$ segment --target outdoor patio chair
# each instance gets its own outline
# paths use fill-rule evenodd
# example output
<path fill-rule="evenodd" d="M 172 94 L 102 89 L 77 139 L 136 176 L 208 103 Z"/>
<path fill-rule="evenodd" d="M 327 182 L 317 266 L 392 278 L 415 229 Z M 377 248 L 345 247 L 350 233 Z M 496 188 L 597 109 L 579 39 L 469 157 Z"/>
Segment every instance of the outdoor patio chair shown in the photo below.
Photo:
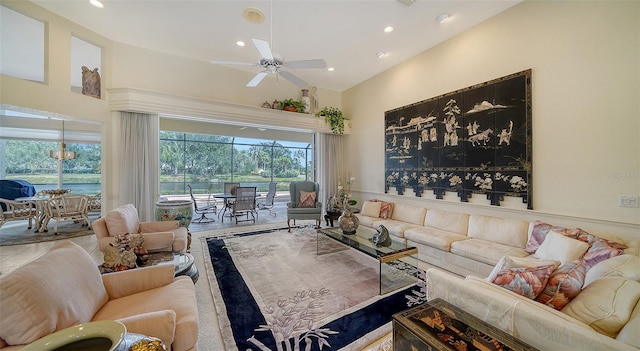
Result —
<path fill-rule="evenodd" d="M 206 201 L 199 200 L 194 196 L 193 191 L 191 185 L 186 185 L 188 186 L 190 195 L 194 205 L 194 213 L 201 216 L 191 221 L 199 223 L 204 223 L 215 222 L 215 219 L 207 217 L 206 214 L 217 214 L 217 204 L 215 198 L 209 194 Z M 213 201 L 210 200 L 213 199 Z"/>
<path fill-rule="evenodd" d="M 257 214 L 256 207 L 256 187 L 237 187 L 235 191 L 236 195 L 235 200 L 232 205 L 232 210 L 231 215 L 235 218 L 236 224 L 240 221 L 253 221 L 255 222 Z M 246 216 L 247 220 L 239 220 L 238 217 Z M 251 215 L 252 219 L 249 219 L 249 215 Z"/>
<path fill-rule="evenodd" d="M 270 182 L 272 183 L 269 183 L 269 189 L 264 202 L 262 202 L 258 205 L 258 209 L 261 210 L 268 210 L 271 215 L 275 217 L 277 212 L 273 211 L 275 195 L 276 195 L 276 185 L 278 185 L 274 182 Z"/>

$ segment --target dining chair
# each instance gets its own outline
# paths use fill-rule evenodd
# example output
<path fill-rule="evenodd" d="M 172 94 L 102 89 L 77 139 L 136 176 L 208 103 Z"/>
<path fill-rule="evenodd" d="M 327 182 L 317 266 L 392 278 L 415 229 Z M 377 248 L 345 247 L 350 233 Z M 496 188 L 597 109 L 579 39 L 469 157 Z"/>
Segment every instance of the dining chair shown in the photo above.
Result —
<path fill-rule="evenodd" d="M 215 219 L 210 218 L 206 216 L 207 213 L 216 215 L 217 211 L 217 205 L 214 197 L 212 203 L 210 194 L 206 202 L 200 202 L 200 206 L 198 201 L 195 197 L 191 185 L 186 185 L 188 186 L 190 195 L 194 205 L 194 213 L 195 213 L 201 216 L 197 219 L 193 219 L 194 222 L 200 223 L 204 223 L 215 222 Z"/>
<path fill-rule="evenodd" d="M 88 198 L 86 195 L 63 195 L 50 198 L 44 205 L 44 210 L 45 216 L 39 231 L 42 232 L 47 231 L 47 227 L 50 220 L 55 220 L 54 230 L 54 234 L 58 235 L 58 224 L 64 221 L 85 222 L 89 229 L 91 229 L 91 223 L 88 218 L 88 210 L 87 212 Z"/>
<path fill-rule="evenodd" d="M 233 202 L 231 215 L 235 218 L 236 224 L 240 221 L 251 221 L 255 222 L 257 214 L 256 207 L 256 187 L 237 187 L 235 191 L 236 193 L 235 201 Z M 238 218 L 242 216 L 246 216 L 247 220 L 239 220 Z M 252 215 L 250 220 L 249 215 Z"/>
<path fill-rule="evenodd" d="M 0 198 L 0 202 L 6 210 L 0 209 L 0 227 L 2 227 L 5 222 L 16 220 L 28 220 L 28 229 L 32 229 L 32 222 L 35 218 L 37 214 L 35 203 L 31 201 L 17 201 L 6 199 Z"/>
<path fill-rule="evenodd" d="M 268 193 L 267 194 L 264 202 L 258 204 L 258 209 L 261 210 L 268 210 L 271 215 L 275 217 L 277 212 L 273 211 L 275 195 L 276 195 L 276 185 L 278 185 L 274 182 L 270 182 L 269 185 Z"/>

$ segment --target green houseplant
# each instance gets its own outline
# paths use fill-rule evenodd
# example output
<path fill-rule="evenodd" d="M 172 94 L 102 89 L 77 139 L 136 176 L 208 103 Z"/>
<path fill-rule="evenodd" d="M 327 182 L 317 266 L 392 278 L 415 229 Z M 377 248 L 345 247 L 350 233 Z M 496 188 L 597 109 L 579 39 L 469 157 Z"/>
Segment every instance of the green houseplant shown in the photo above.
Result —
<path fill-rule="evenodd" d="M 306 108 L 305 104 L 301 101 L 292 99 L 286 99 L 281 102 L 281 107 L 283 110 L 293 112 L 304 113 Z"/>
<path fill-rule="evenodd" d="M 317 117 L 324 117 L 325 121 L 330 127 L 333 133 L 341 136 L 344 132 L 344 119 L 342 111 L 337 108 L 333 107 L 325 107 L 316 114 Z"/>

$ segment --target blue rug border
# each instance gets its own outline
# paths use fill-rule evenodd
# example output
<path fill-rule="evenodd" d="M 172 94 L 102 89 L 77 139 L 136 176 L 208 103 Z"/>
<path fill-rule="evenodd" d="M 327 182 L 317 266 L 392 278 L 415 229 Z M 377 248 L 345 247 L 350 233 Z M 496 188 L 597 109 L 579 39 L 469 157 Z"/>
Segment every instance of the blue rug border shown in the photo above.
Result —
<path fill-rule="evenodd" d="M 206 238 L 207 247 L 217 283 L 226 306 L 235 305 L 244 307 L 233 309 L 227 308 L 227 316 L 230 322 L 235 342 L 239 350 L 250 350 L 256 348 L 254 344 L 246 340 L 252 337 L 258 340 L 271 350 L 276 350 L 276 342 L 270 332 L 255 332 L 256 327 L 267 323 L 249 289 L 225 246 L 224 239 L 232 237 L 243 237 L 270 233 L 289 229 L 284 227 L 237 233 L 218 237 Z M 343 348 L 388 323 L 392 320 L 392 315 L 410 308 L 407 295 L 411 295 L 417 286 L 411 285 L 360 309 L 328 323 L 322 327 L 340 333 L 328 335 L 326 339 L 331 346 L 329 350 Z M 311 350 L 320 351 L 319 345 L 314 342 L 311 346 Z"/>

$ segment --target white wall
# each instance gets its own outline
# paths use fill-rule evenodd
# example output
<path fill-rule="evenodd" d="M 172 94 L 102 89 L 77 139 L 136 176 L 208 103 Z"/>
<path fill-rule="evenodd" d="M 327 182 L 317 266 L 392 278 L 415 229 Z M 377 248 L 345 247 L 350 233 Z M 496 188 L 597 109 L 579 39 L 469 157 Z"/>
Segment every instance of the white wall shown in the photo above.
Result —
<path fill-rule="evenodd" d="M 640 196 L 640 2 L 630 1 L 572 2 L 526 1 L 475 27 L 343 93 L 343 108 L 352 121 L 352 134 L 347 137 L 347 163 L 358 180 L 355 186 L 361 193 L 361 198 L 386 197 L 398 201 L 414 201 L 428 208 L 442 206 L 470 212 L 481 211 L 498 215 L 509 213 L 515 216 L 537 218 L 546 213 L 573 217 L 577 223 L 584 218 L 635 224 L 640 223 L 640 209 L 618 207 L 618 196 L 622 194 Z M 447 201 L 418 199 L 409 191 L 401 198 L 384 193 L 384 112 L 392 109 L 523 70 L 532 68 L 533 132 L 533 211 L 527 211 L 518 199 L 512 199 L 497 209 L 480 196 L 474 196 L 473 201 L 482 205 L 460 203 L 455 194 L 448 194 Z M 638 226 L 632 227 L 639 239 Z M 505 211 L 504 207 L 524 209 Z"/>

